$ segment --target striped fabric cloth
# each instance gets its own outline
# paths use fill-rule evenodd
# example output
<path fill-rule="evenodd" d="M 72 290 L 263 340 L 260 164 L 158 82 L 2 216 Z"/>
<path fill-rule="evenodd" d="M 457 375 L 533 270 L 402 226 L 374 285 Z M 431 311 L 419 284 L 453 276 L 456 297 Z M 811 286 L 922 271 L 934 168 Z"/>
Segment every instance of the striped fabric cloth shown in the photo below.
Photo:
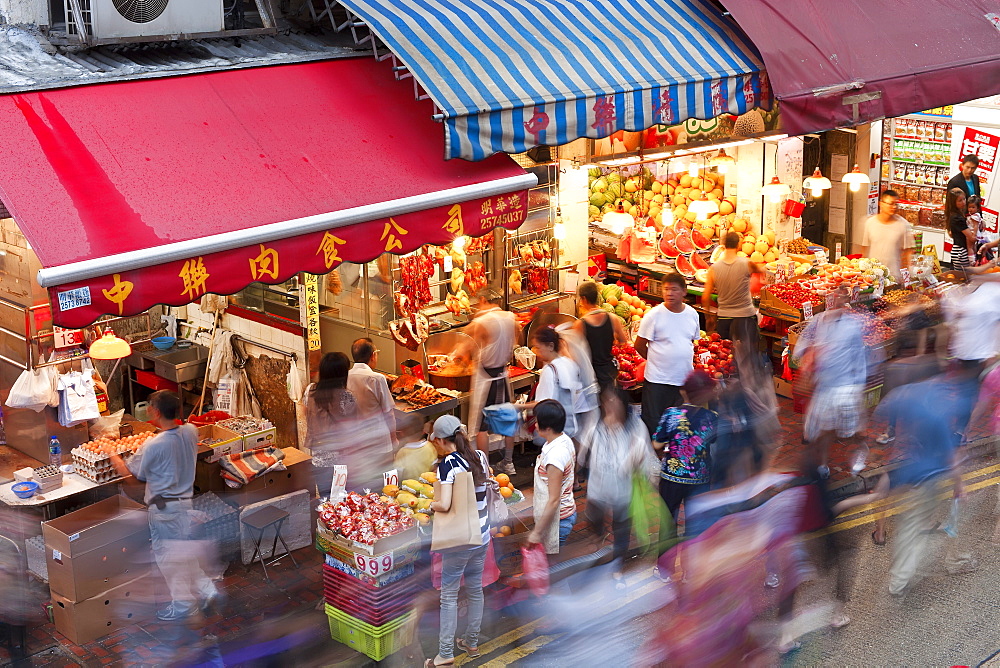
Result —
<path fill-rule="evenodd" d="M 739 28 L 706 0 L 340 0 L 341 4 L 362 19 L 408 69 L 445 115 L 447 157 L 480 160 L 496 152 L 517 153 L 538 145 L 562 145 L 580 137 L 603 138 L 619 130 L 640 131 L 657 124 L 675 125 L 689 118 L 708 119 L 724 113 L 741 114 L 755 106 L 770 108 L 770 95 L 760 55 Z"/>
<path fill-rule="evenodd" d="M 229 488 L 238 488 L 269 472 L 285 470 L 286 468 L 282 461 L 285 455 L 281 448 L 267 447 L 223 456 L 219 461 L 222 469 L 222 476 Z"/>

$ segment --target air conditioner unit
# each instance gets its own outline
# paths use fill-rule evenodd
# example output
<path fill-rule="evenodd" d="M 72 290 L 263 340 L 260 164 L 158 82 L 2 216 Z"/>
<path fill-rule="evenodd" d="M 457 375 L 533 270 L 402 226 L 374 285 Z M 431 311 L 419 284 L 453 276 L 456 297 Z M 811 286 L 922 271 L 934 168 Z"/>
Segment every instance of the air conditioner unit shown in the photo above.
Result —
<path fill-rule="evenodd" d="M 224 30 L 223 0 L 77 0 L 81 10 L 82 20 L 91 38 L 96 41 L 113 40 L 117 38 L 150 37 L 168 37 L 216 32 Z M 75 16 L 72 0 L 64 0 L 68 35 L 80 35 Z"/>

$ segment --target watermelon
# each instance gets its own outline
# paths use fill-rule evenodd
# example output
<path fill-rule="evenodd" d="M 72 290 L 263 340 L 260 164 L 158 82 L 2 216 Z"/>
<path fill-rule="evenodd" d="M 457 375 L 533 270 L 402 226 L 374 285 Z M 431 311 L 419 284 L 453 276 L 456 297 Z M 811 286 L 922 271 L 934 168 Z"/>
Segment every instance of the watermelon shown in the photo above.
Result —
<path fill-rule="evenodd" d="M 695 274 L 695 269 L 684 255 L 679 255 L 675 261 L 675 265 L 678 272 L 687 278 L 693 278 Z"/>
<path fill-rule="evenodd" d="M 708 270 L 706 269 L 698 269 L 695 274 L 695 280 L 703 284 L 707 282 Z"/>
<path fill-rule="evenodd" d="M 667 241 L 672 241 L 676 238 L 676 233 L 672 227 L 665 227 L 662 233 L 662 238 Z"/>
<path fill-rule="evenodd" d="M 684 255 L 689 255 L 695 251 L 696 249 L 690 235 L 685 231 L 684 233 L 678 234 L 674 241 L 675 244 L 680 253 Z"/>
<path fill-rule="evenodd" d="M 708 263 L 705 261 L 699 253 L 693 253 L 691 256 L 692 266 L 697 270 L 702 269 L 707 270 L 709 267 Z"/>
<path fill-rule="evenodd" d="M 598 207 L 602 207 L 608 201 L 606 196 L 600 192 L 596 192 L 590 196 L 589 202 L 591 206 Z"/>
<path fill-rule="evenodd" d="M 660 252 L 666 257 L 670 259 L 674 259 L 680 254 L 677 248 L 665 236 L 661 238 L 659 245 Z"/>
<path fill-rule="evenodd" d="M 712 241 L 699 231 L 692 228 L 691 233 L 691 237 L 694 244 L 699 250 L 704 250 L 710 247 L 712 243 Z"/>

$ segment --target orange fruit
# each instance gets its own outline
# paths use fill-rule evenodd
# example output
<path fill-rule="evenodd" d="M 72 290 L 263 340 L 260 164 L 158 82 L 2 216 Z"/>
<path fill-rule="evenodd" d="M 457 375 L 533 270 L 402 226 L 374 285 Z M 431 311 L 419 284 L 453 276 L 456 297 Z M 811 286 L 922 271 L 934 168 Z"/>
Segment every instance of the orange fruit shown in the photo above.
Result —
<path fill-rule="evenodd" d="M 513 488 L 508 486 L 502 486 L 499 491 L 503 498 L 510 498 L 513 493 Z"/>
<path fill-rule="evenodd" d="M 502 536 L 510 536 L 512 532 L 511 528 L 505 525 L 498 528 L 498 534 Z"/>
<path fill-rule="evenodd" d="M 384 485 L 382 492 L 385 496 L 394 497 L 399 493 L 399 486 L 390 484 L 385 486 Z"/>
<path fill-rule="evenodd" d="M 501 473 L 496 476 L 495 479 L 500 487 L 505 487 L 510 485 L 510 479 L 508 475 Z"/>

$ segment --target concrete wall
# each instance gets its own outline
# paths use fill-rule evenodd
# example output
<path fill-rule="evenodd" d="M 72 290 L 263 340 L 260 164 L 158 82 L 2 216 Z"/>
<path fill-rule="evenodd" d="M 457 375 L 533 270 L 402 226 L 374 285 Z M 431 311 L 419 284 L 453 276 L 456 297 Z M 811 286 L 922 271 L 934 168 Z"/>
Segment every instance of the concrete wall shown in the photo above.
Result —
<path fill-rule="evenodd" d="M 49 13 L 47 0 L 0 0 L 0 18 L 2 22 L 8 24 L 49 25 Z"/>

